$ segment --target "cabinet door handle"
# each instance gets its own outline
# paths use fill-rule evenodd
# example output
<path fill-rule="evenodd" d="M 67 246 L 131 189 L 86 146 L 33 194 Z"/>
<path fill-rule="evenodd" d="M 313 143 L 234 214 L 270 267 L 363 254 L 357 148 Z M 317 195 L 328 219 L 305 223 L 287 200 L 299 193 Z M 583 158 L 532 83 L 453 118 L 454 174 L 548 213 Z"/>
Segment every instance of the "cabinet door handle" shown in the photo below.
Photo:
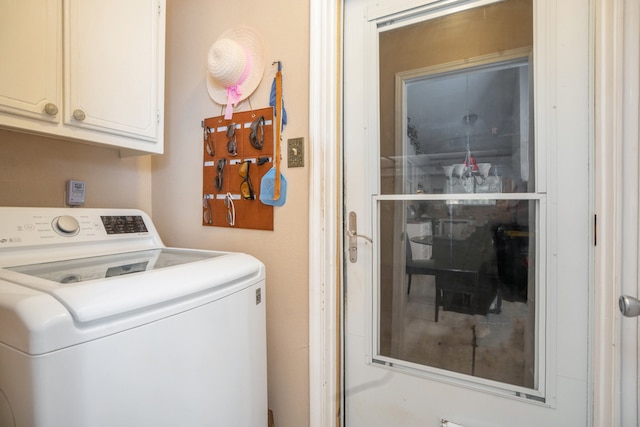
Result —
<path fill-rule="evenodd" d="M 53 103 L 47 103 L 44 107 L 44 112 L 49 115 L 53 116 L 57 114 L 58 112 L 58 107 Z"/>
<path fill-rule="evenodd" d="M 84 111 L 80 109 L 76 109 L 73 113 L 73 118 L 79 121 L 83 121 L 86 117 L 86 115 Z"/>

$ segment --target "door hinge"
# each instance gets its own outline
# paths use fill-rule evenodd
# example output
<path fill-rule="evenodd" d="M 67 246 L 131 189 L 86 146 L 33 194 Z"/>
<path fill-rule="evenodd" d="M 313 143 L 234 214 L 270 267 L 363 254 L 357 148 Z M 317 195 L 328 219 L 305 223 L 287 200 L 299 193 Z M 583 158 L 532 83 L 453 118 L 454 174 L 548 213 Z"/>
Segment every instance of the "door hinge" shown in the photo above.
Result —
<path fill-rule="evenodd" d="M 159 17 L 161 14 L 161 8 L 162 6 L 160 1 L 158 1 L 157 6 L 157 13 Z"/>
<path fill-rule="evenodd" d="M 594 237 L 594 246 L 597 246 L 597 215 L 594 215 L 593 233 Z"/>

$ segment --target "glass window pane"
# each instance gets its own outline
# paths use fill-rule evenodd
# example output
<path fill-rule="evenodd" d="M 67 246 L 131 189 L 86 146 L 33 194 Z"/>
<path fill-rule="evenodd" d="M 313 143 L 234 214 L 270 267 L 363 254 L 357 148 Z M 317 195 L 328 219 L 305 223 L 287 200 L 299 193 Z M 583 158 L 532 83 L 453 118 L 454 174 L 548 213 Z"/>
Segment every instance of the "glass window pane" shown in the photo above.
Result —
<path fill-rule="evenodd" d="M 532 2 L 528 0 L 507 0 L 501 2 L 388 30 L 381 27 L 379 38 L 380 62 L 380 116 L 381 194 L 439 194 L 518 193 L 535 191 L 533 122 L 531 65 L 532 31 Z"/>
<path fill-rule="evenodd" d="M 538 200 L 480 200 L 460 200 L 379 200 L 380 252 L 378 302 L 379 323 L 378 352 L 380 356 L 530 388 L 535 386 L 536 347 L 535 330 L 536 262 L 535 258 L 536 212 Z"/>
<path fill-rule="evenodd" d="M 405 80 L 408 146 L 402 149 L 410 166 L 405 172 L 411 173 L 407 181 L 413 184 L 405 186 L 402 193 L 454 194 L 527 192 L 530 172 L 529 125 L 529 73 L 528 58 L 506 61 L 452 73 L 438 74 Z"/>
<path fill-rule="evenodd" d="M 380 189 L 378 198 L 379 263 L 378 270 L 376 351 L 381 362 L 400 363 L 411 368 L 427 370 L 439 369 L 527 388 L 537 387 L 536 343 L 545 337 L 536 337 L 536 297 L 540 284 L 536 275 L 537 213 L 544 195 L 532 196 L 536 192 L 532 68 L 532 0 L 506 0 L 434 18 L 379 26 L 379 115 Z"/>

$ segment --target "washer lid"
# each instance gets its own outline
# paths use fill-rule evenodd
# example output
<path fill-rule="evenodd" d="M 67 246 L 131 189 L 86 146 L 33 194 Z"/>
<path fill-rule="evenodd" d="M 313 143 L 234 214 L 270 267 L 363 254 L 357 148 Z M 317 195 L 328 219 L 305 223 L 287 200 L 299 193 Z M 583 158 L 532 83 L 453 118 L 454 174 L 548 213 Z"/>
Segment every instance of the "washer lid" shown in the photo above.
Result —
<path fill-rule="evenodd" d="M 210 300 L 220 298 L 254 283 L 264 278 L 264 266 L 254 258 L 246 254 L 166 248 L 106 255 L 70 260 L 8 267 L 0 270 L 0 277 L 15 283 L 50 294 L 63 304 L 78 322 L 89 322 L 138 310 L 149 310 L 160 305 L 206 293 L 210 295 Z"/>
<path fill-rule="evenodd" d="M 112 254 L 76 259 L 9 267 L 5 269 L 63 284 L 75 283 L 101 279 L 154 270 L 218 257 L 225 254 L 218 252 L 192 251 L 162 248 Z"/>

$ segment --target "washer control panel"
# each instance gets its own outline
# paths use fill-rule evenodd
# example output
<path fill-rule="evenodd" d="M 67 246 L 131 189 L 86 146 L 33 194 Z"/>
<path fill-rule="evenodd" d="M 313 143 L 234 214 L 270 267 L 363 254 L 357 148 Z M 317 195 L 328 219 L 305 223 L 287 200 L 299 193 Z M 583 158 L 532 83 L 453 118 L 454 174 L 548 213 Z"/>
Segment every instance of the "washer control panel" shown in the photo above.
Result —
<path fill-rule="evenodd" d="M 146 232 L 148 231 L 143 218 L 139 216 L 101 216 L 102 222 L 105 228 L 107 234 L 124 234 Z"/>
<path fill-rule="evenodd" d="M 132 209 L 92 209 L 52 208 L 18 208 L 0 207 L 0 249 L 23 247 L 32 245 L 61 244 L 68 245 L 84 242 L 104 242 L 127 238 L 143 237 L 148 238 L 157 234 L 148 216 L 143 211 Z"/>

